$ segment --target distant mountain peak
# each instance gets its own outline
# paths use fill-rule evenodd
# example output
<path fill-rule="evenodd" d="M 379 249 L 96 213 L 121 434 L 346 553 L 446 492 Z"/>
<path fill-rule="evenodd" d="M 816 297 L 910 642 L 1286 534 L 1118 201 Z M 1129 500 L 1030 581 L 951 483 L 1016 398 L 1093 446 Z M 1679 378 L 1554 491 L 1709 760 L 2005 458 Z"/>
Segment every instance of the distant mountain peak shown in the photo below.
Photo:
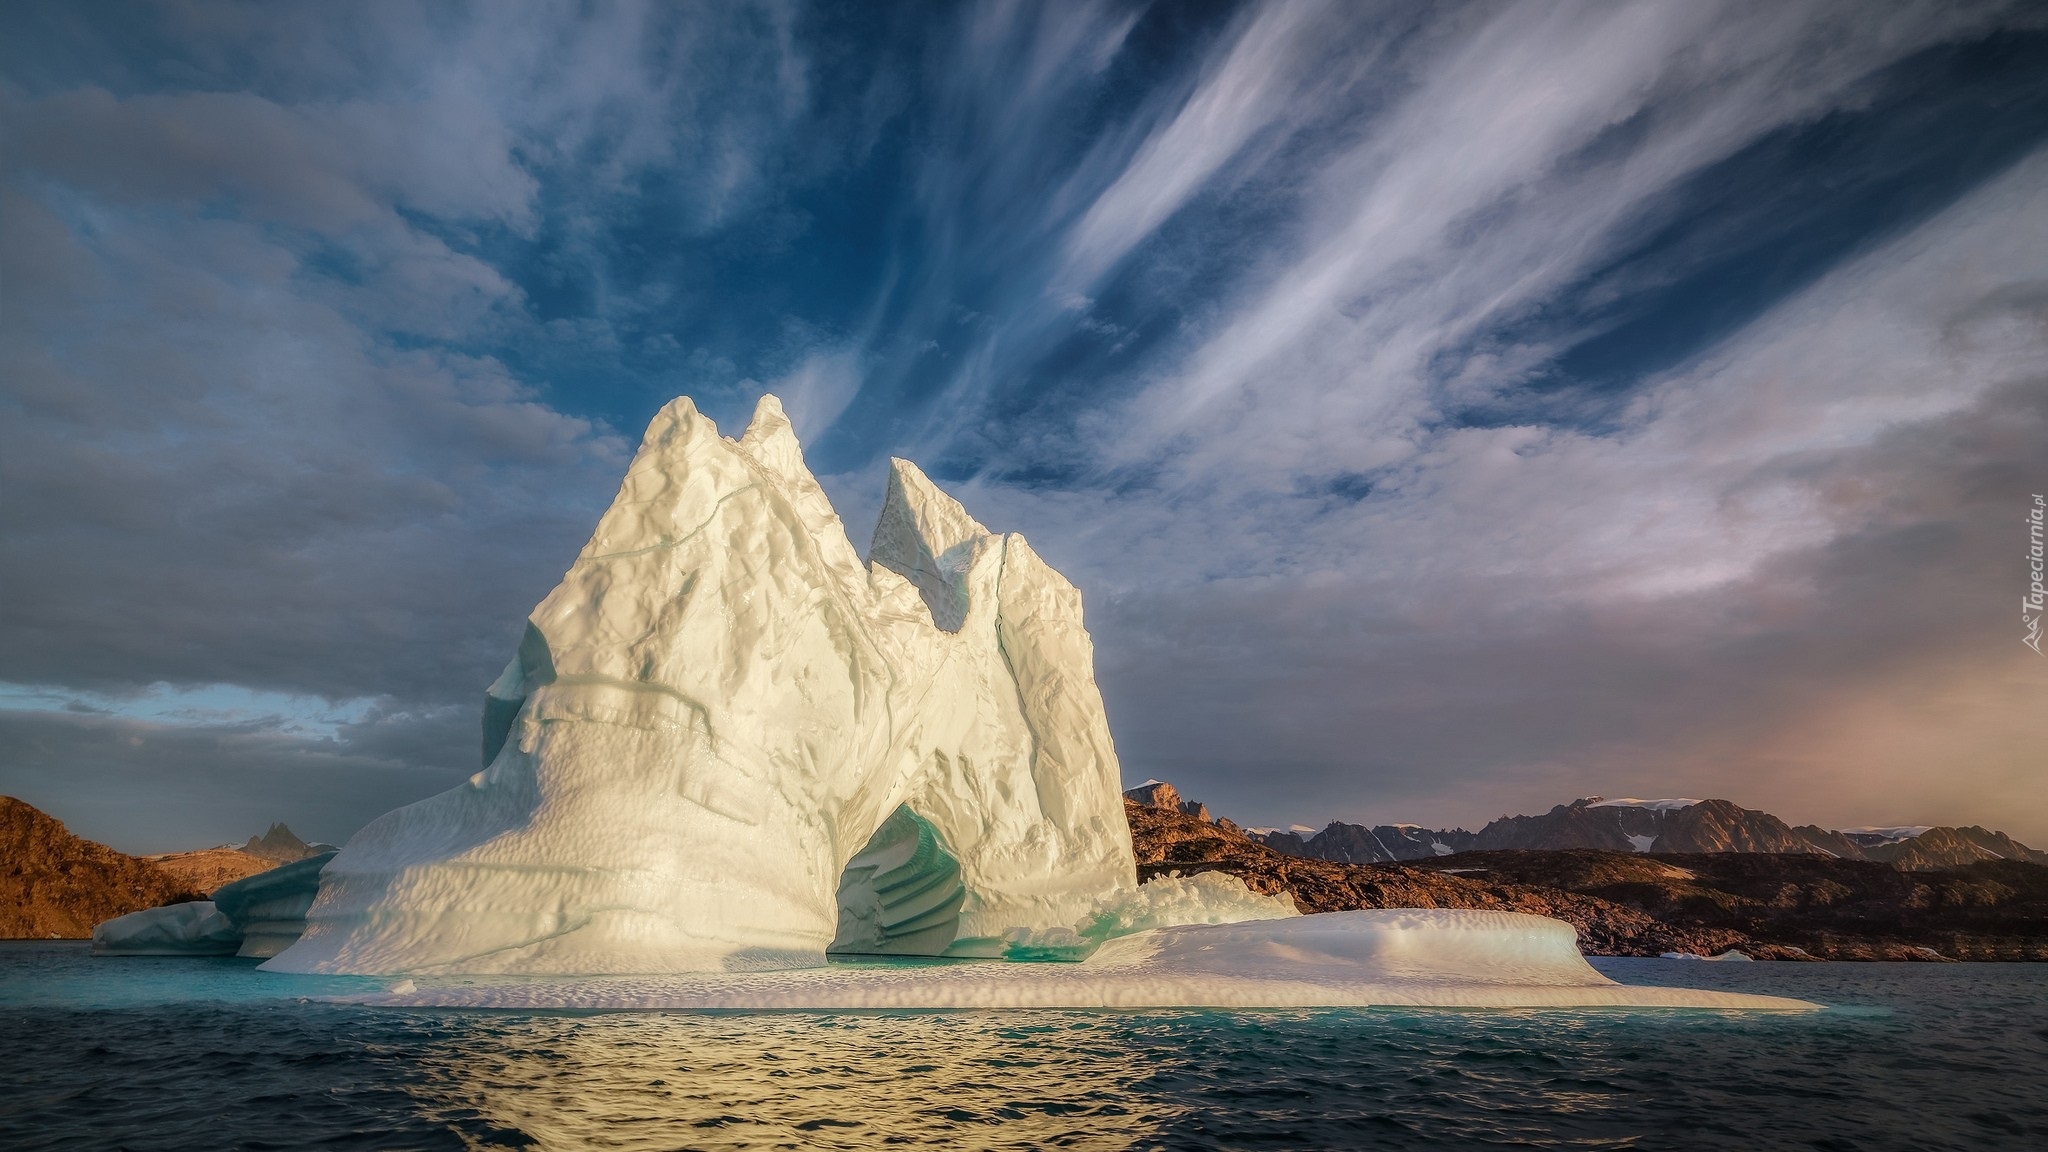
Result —
<path fill-rule="evenodd" d="M 329 850 L 331 846 L 307 844 L 283 822 L 275 822 L 261 837 L 252 836 L 240 851 L 268 860 L 284 863 L 295 861 Z"/>
<path fill-rule="evenodd" d="M 1284 853 L 1344 863 L 1384 863 L 1417 861 L 1464 851 L 1589 849 L 1642 854 L 1715 853 L 1805 854 L 1890 863 L 1903 870 L 1938 869 L 1997 859 L 2048 864 L 2048 853 L 2036 851 L 1999 832 L 1973 827 L 1908 826 L 1831 830 L 1812 825 L 1794 826 L 1767 812 L 1748 809 L 1726 799 L 1589 797 L 1560 804 L 1540 815 L 1501 816 L 1476 833 L 1461 830 L 1432 830 L 1409 824 L 1366 826 L 1334 822 L 1317 833 L 1299 825 L 1285 831 L 1258 829 L 1250 838 Z"/>

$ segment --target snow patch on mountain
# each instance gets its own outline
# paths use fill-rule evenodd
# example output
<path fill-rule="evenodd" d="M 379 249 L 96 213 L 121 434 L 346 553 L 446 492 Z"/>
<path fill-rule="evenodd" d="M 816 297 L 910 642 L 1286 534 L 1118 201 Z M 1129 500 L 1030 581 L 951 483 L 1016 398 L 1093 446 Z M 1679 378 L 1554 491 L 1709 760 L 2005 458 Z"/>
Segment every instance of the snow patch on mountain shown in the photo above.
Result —
<path fill-rule="evenodd" d="M 1692 807 L 1702 803 L 1700 799 L 1685 798 L 1647 799 L 1625 798 L 1595 800 L 1586 806 L 1594 808 L 1629 807 L 1661 812 L 1674 811 Z"/>

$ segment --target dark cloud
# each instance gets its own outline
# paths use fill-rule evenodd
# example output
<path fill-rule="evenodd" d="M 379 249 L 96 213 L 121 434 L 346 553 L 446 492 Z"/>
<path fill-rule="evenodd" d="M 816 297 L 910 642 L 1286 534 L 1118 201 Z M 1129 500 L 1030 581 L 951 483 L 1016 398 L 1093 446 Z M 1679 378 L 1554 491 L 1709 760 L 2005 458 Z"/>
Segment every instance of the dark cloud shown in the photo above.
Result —
<path fill-rule="evenodd" d="M 29 169 L 9 190 L 0 229 L 0 262 L 7 270 L 0 342 L 11 368 L 0 430 L 0 519 L 8 593 L 0 679 L 106 688 L 168 683 L 233 683 L 340 697 L 391 694 L 434 701 L 489 678 L 523 611 L 570 559 L 614 481 L 623 446 L 604 429 L 549 409 L 491 358 L 403 346 L 310 288 L 291 244 L 253 223 L 111 212 L 89 205 L 102 186 L 85 180 L 60 194 L 33 188 L 56 173 Z M 371 295 L 412 279 L 415 268 L 369 278 L 358 290 Z M 12 106 L 9 121 L 44 125 L 43 110 Z"/>
<path fill-rule="evenodd" d="M 451 766 L 438 755 L 452 733 L 425 730 L 445 725 L 442 719 L 386 724 L 376 736 L 314 741 L 267 726 L 188 728 L 113 717 L 0 711 L 0 737 L 8 751 L 2 790 L 61 817 L 74 832 L 133 853 L 177 851 L 245 840 L 281 819 L 306 840 L 338 843 L 380 813 L 452 787 L 476 769 L 467 759 Z M 473 760 L 474 726 L 465 723 L 465 750 Z"/>

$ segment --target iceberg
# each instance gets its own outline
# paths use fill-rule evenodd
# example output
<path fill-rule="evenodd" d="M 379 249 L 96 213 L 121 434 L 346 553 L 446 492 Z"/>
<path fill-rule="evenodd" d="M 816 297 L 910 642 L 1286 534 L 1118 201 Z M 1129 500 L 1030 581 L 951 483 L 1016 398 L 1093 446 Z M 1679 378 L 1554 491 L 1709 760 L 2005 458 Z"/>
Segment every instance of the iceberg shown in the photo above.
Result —
<path fill-rule="evenodd" d="M 740 438 L 726 438 L 683 397 L 654 417 L 615 498 L 566 575 L 528 617 L 515 652 L 482 701 L 482 768 L 463 785 L 379 817 L 322 864 L 223 895 L 268 971 L 407 977 L 366 1003 L 519 1007 L 721 1008 L 1294 1006 L 1359 1004 L 1805 1006 L 1775 998 L 1617 986 L 1584 962 L 1569 924 L 1526 915 L 1463 911 L 1353 912 L 1301 918 L 1287 895 L 1259 895 L 1230 875 L 1167 876 L 1140 886 L 1079 592 L 1017 535 L 990 532 L 908 461 L 896 460 L 865 561 L 811 472 L 778 401 L 767 396 Z"/>
<path fill-rule="evenodd" d="M 244 940 L 240 929 L 210 901 L 194 901 L 137 911 L 99 923 L 93 929 L 91 952 L 96 956 L 234 956 Z"/>
<path fill-rule="evenodd" d="M 265 964 L 274 971 L 359 974 L 608 974 L 754 970 L 821 965 L 828 954 L 991 956 L 1091 949 L 1137 887 L 1114 752 L 1077 590 L 1016 535 L 991 533 L 908 461 L 892 460 L 884 504 L 864 562 L 811 472 L 777 399 L 765 396 L 739 439 L 726 438 L 683 397 L 655 416 L 612 504 L 563 580 L 531 614 L 515 655 L 484 696 L 482 770 L 460 787 L 380 817 L 352 838 L 325 868 L 302 935 Z M 1292 914 L 1285 902 L 1265 901 L 1259 915 Z"/>
<path fill-rule="evenodd" d="M 322 868 L 336 854 L 332 850 L 258 873 L 215 889 L 210 899 L 146 909 L 95 925 L 92 952 L 95 956 L 213 956 L 272 957 L 294 942 L 304 930 L 304 917 L 318 893 Z"/>
<path fill-rule="evenodd" d="M 331 850 L 279 866 L 224 885 L 212 894 L 212 902 L 234 925 L 243 938 L 235 954 L 244 957 L 273 957 L 296 941 L 304 931 L 306 915 L 318 893 L 323 868 L 337 854 Z"/>

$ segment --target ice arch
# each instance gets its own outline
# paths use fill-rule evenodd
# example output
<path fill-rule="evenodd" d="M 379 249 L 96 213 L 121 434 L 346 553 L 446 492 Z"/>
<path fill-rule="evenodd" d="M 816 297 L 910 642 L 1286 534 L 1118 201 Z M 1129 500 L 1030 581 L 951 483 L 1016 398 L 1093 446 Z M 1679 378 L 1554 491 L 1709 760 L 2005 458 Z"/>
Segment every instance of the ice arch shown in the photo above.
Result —
<path fill-rule="evenodd" d="M 932 824 L 904 805 L 897 808 L 845 867 L 837 892 L 838 917 L 836 934 L 828 952 L 845 954 L 941 955 L 959 938 L 960 913 L 968 895 L 960 864 Z"/>
<path fill-rule="evenodd" d="M 683 397 L 655 416 L 613 502 L 561 584 L 531 613 L 516 655 L 485 696 L 484 769 L 463 786 L 385 815 L 358 833 L 325 869 L 303 936 L 266 966 L 285 971 L 356 973 L 624 973 L 751 969 L 820 963 L 837 940 L 896 951 L 989 954 L 992 943 L 1053 939 L 1096 922 L 1131 896 L 1135 873 L 1112 747 L 1077 591 L 1018 536 L 991 533 L 907 461 L 894 461 L 867 561 L 855 552 L 774 397 L 764 397 L 743 437 L 727 439 Z"/>

